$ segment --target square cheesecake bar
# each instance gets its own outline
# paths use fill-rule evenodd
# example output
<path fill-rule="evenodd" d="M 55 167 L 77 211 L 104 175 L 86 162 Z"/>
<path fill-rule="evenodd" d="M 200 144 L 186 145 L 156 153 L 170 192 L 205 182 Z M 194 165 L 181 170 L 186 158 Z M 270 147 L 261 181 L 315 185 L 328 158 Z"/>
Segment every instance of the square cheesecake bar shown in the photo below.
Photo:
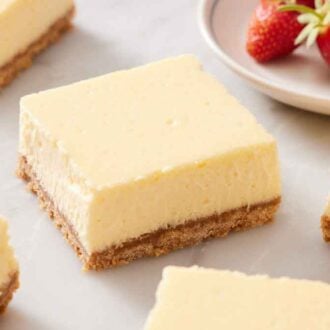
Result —
<path fill-rule="evenodd" d="M 49 45 L 56 41 L 61 35 L 71 27 L 71 21 L 74 11 L 74 7 L 73 0 L 2 0 L 0 3 L 0 88 L 10 83 L 20 71 L 30 66 L 33 58 Z"/>
<path fill-rule="evenodd" d="M 19 164 L 18 175 L 29 183 L 30 189 L 38 195 L 41 203 L 79 255 L 87 269 L 101 269 L 125 263 L 144 256 L 158 256 L 179 248 L 194 245 L 208 238 L 224 236 L 233 230 L 240 230 L 258 226 L 271 221 L 280 201 L 280 181 L 277 149 L 275 141 L 256 121 L 254 117 L 211 76 L 203 71 L 199 62 L 193 55 L 183 55 L 126 71 L 117 72 L 71 85 L 24 97 L 21 101 Z"/>
<path fill-rule="evenodd" d="M 19 284 L 19 278 L 18 280 L 19 272 L 18 264 L 17 262 L 12 249 L 9 244 L 9 240 L 7 230 L 7 223 L 0 217 L 0 313 L 3 313 L 13 296 L 14 291 L 18 288 Z"/>
<path fill-rule="evenodd" d="M 329 198 L 323 215 L 321 219 L 321 226 L 323 234 L 324 240 L 328 242 L 330 242 L 330 198 Z"/>
<path fill-rule="evenodd" d="M 266 276 L 248 276 L 242 273 L 192 267 L 193 268 L 167 267 L 163 273 L 163 278 L 157 290 L 157 302 L 146 323 L 145 330 L 179 330 L 183 329 L 196 330 L 217 330 L 221 329 L 230 330 L 287 330 L 310 329 L 330 329 L 330 316 L 328 312 L 330 300 L 330 286 L 325 283 L 284 278 L 272 279 Z"/>

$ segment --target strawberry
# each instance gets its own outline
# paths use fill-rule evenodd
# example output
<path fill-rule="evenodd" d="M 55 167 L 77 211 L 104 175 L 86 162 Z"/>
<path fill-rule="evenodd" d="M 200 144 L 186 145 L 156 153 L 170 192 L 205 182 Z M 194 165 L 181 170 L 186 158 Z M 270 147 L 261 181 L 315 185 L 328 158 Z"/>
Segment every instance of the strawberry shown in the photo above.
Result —
<path fill-rule="evenodd" d="M 253 58 L 259 62 L 265 62 L 288 55 L 294 51 L 297 46 L 295 40 L 304 27 L 297 21 L 298 13 L 292 11 L 280 12 L 279 9 L 282 5 L 297 3 L 293 0 L 262 0 L 255 11 L 249 26 L 246 48 L 248 52 Z M 299 0 L 304 2 L 307 0 Z"/>
<path fill-rule="evenodd" d="M 306 6 L 314 8 L 315 2 L 315 0 L 298 0 L 297 3 L 297 4 Z"/>
<path fill-rule="evenodd" d="M 300 23 L 305 25 L 305 27 L 296 39 L 294 44 L 299 45 L 306 41 L 308 48 L 316 42 L 322 56 L 328 65 L 330 65 L 330 0 L 315 0 L 315 9 L 312 9 L 306 6 L 298 5 L 288 5 L 284 6 L 279 10 L 282 12 L 298 12 L 302 13 L 298 16 L 298 20 Z"/>
<path fill-rule="evenodd" d="M 330 65 L 330 27 L 328 27 L 325 31 L 320 34 L 317 39 L 317 43 L 320 50 L 322 56 L 328 65 Z"/>

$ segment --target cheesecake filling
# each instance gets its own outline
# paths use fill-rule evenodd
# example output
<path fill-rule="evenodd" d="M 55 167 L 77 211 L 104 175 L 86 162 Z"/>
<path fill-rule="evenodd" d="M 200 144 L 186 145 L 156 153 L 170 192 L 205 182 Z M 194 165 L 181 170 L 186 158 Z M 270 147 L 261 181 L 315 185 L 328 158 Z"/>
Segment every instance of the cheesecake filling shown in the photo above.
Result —
<path fill-rule="evenodd" d="M 19 153 L 25 157 L 27 162 L 32 168 L 41 186 L 51 200 L 55 203 L 58 210 L 67 220 L 73 227 L 81 242 L 85 247 L 88 246 L 88 234 L 90 214 L 90 205 L 94 195 L 93 189 L 90 188 L 86 180 L 61 146 L 61 144 L 50 136 L 41 126 L 36 119 L 32 117 L 28 111 L 22 111 L 20 118 L 21 129 L 20 132 L 20 142 Z"/>
<path fill-rule="evenodd" d="M 26 160 L 40 184 L 55 206 L 72 226 L 87 253 L 99 252 L 153 232 L 243 207 L 270 202 L 280 197 L 280 178 L 276 142 L 256 121 L 254 117 L 211 76 L 203 71 L 199 62 L 194 56 L 186 55 L 128 70 L 112 73 L 70 85 L 27 96 L 21 99 L 20 153 Z"/>
<path fill-rule="evenodd" d="M 91 210 L 89 240 L 89 247 L 93 250 L 99 250 L 111 243 L 119 244 L 133 238 L 162 229 L 178 226 L 188 221 L 192 221 L 244 207 L 265 203 L 280 197 L 279 174 L 275 142 L 258 146 L 235 150 L 226 154 L 172 169 L 154 173 L 146 178 L 108 189 L 97 191 L 91 205 Z"/>
<path fill-rule="evenodd" d="M 73 0 L 5 0 L 0 2 L 0 68 L 8 63 L 18 54 L 25 51 L 30 45 L 41 37 L 55 22 L 66 14 L 73 6 Z"/>
<path fill-rule="evenodd" d="M 10 246 L 8 241 L 7 226 L 6 222 L 0 218 L 0 298 L 3 293 L 1 290 L 5 290 L 7 285 L 10 283 L 12 277 L 18 270 L 18 265 L 12 249 Z"/>
<path fill-rule="evenodd" d="M 330 317 L 328 311 L 330 300 L 330 286 L 325 283 L 313 281 L 284 278 L 274 279 L 262 275 L 250 276 L 237 272 L 223 271 L 196 267 L 186 268 L 169 266 L 164 269 L 162 280 L 157 290 L 155 306 L 151 312 L 145 326 L 145 330 L 179 330 L 183 329 L 198 330 L 206 329 L 211 330 L 225 329 L 230 330 L 252 330 L 261 329 L 274 330 L 313 329 L 328 329 L 330 324 Z"/>
<path fill-rule="evenodd" d="M 176 226 L 187 222 L 238 208 L 272 201 L 280 196 L 280 183 L 276 143 L 270 142 L 235 150 L 222 155 L 174 168 L 165 168 L 161 171 L 152 173 L 148 176 L 110 187 L 93 186 L 70 158 L 59 141 L 54 140 L 30 113 L 31 112 L 22 110 L 21 117 L 20 155 L 24 156 L 38 178 L 40 184 L 62 214 L 74 227 L 81 242 L 88 253 L 100 251 L 157 230 Z"/>

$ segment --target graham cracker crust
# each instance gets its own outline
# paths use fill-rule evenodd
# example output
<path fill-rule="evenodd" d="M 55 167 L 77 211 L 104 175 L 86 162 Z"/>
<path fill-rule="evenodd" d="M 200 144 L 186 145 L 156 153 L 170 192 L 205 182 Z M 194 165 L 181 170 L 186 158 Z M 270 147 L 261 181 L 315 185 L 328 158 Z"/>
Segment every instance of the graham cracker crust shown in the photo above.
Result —
<path fill-rule="evenodd" d="M 4 292 L 3 293 L 0 297 L 0 314 L 4 312 L 5 312 L 6 309 L 9 303 L 12 299 L 14 293 L 19 287 L 19 276 L 18 271 L 11 276 L 11 278 L 8 285 L 7 283 L 4 287 L 3 286 L 0 290 L 0 292 Z"/>
<path fill-rule="evenodd" d="M 323 234 L 323 237 L 326 242 L 330 242 L 330 217 L 324 215 L 321 219 L 321 226 Z"/>
<path fill-rule="evenodd" d="M 67 31 L 72 27 L 71 21 L 73 17 L 75 12 L 75 8 L 73 7 L 62 17 L 55 22 L 40 38 L 33 43 L 24 51 L 18 54 L 9 62 L 0 68 L 0 89 L 4 87 L 10 83 L 22 70 L 26 69 L 32 65 L 32 61 L 34 57 L 35 57 L 49 46 L 54 43 Z"/>
<path fill-rule="evenodd" d="M 37 195 L 40 205 L 45 210 L 66 239 L 74 249 L 76 253 L 84 264 L 84 269 L 89 270 L 100 270 L 120 265 L 127 264 L 136 259 L 148 256 L 160 256 L 181 248 L 195 245 L 207 239 L 226 236 L 230 231 L 240 231 L 259 226 L 272 221 L 274 215 L 280 203 L 281 198 L 279 197 L 271 201 L 248 207 L 244 207 L 217 215 L 217 214 L 204 218 L 186 222 L 185 224 L 156 231 L 157 232 L 148 233 L 124 243 L 119 246 L 113 246 L 99 252 L 88 254 L 79 240 L 78 236 L 73 227 L 70 223 L 58 210 L 51 199 L 40 184 L 34 172 L 24 156 L 20 156 L 17 175 L 28 183 L 28 189 Z"/>

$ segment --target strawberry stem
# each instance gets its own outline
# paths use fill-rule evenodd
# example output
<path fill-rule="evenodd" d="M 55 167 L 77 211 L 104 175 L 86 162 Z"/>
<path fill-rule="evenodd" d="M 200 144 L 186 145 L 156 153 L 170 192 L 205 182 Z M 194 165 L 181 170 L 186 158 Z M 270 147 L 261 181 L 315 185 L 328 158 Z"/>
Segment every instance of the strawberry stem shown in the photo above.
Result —
<path fill-rule="evenodd" d="M 293 11 L 305 14 L 311 14 L 315 16 L 320 19 L 323 19 L 323 17 L 312 8 L 302 5 L 284 5 L 277 9 L 281 12 Z"/>

